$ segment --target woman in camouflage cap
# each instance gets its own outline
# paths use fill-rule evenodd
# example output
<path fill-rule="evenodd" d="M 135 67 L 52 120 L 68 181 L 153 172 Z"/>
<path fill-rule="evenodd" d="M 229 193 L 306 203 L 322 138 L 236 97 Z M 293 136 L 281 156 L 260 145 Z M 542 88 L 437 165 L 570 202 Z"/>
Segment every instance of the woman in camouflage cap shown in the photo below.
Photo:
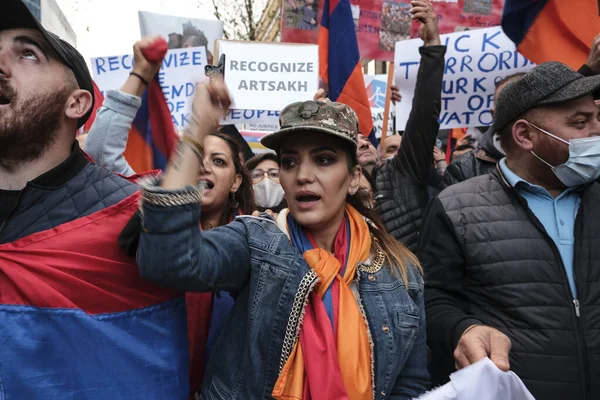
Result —
<path fill-rule="evenodd" d="M 143 188 L 144 231 L 141 235 L 137 260 L 143 277 L 186 291 L 229 291 L 235 299 L 235 305 L 209 361 L 199 398 L 252 399 L 409 399 L 417 397 L 428 388 L 422 277 L 418 261 L 412 253 L 386 233 L 376 214 L 368 207 L 359 186 L 361 171 L 356 158 L 357 117 L 349 107 L 339 103 L 311 101 L 292 104 L 282 111 L 280 119 L 281 130 L 263 138 L 263 144 L 277 152 L 281 164 L 280 178 L 289 206 L 274 219 L 268 215 L 239 217 L 228 225 L 202 233 L 195 222 L 199 218 L 202 189 L 195 187 L 204 138 L 229 107 L 229 97 L 222 80 L 213 80 L 211 84 L 199 86 L 194 108 L 195 125 L 185 143 L 189 144 L 172 163 L 163 179 Z"/>

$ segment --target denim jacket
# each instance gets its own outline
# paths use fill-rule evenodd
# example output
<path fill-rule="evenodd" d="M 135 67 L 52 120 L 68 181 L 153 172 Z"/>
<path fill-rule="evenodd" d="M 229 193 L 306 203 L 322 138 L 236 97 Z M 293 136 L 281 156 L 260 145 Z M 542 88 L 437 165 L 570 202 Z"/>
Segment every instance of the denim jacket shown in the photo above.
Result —
<path fill-rule="evenodd" d="M 118 174 L 125 176 L 131 176 L 136 173 L 127 162 L 124 156 L 130 129 L 142 101 L 140 97 L 135 96 L 114 90 L 108 90 L 102 105 L 97 112 L 96 117 L 86 139 L 83 150 L 98 164 Z"/>
<path fill-rule="evenodd" d="M 141 275 L 145 278 L 182 291 L 229 291 L 236 301 L 210 358 L 198 398 L 207 400 L 218 399 L 270 399 L 274 385 L 297 340 L 309 294 L 318 282 L 317 275 L 305 261 L 301 253 L 291 245 L 287 237 L 271 219 L 247 216 L 239 217 L 230 224 L 204 232 L 199 229 L 200 204 L 163 207 L 142 202 L 143 225 L 137 257 Z M 356 280 L 362 312 L 368 324 L 372 349 L 372 367 L 375 399 L 413 399 L 429 388 L 429 377 L 426 366 L 427 360 L 425 319 L 422 276 L 414 267 L 409 268 L 409 287 L 385 265 L 377 271 L 369 270 L 369 264 L 359 265 Z"/>

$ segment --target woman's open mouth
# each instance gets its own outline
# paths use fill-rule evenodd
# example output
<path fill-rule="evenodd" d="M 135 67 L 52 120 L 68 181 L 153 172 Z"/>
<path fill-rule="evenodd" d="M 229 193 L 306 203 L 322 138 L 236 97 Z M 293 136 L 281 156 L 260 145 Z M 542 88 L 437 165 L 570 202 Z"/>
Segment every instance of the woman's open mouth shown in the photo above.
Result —
<path fill-rule="evenodd" d="M 214 184 L 211 180 L 207 179 L 201 179 L 198 181 L 205 183 L 205 190 L 211 190 L 213 189 L 215 185 Z"/>
<path fill-rule="evenodd" d="M 321 197 L 314 193 L 306 191 L 298 193 L 295 198 L 300 209 L 307 210 L 315 206 L 318 201 L 320 201 Z"/>

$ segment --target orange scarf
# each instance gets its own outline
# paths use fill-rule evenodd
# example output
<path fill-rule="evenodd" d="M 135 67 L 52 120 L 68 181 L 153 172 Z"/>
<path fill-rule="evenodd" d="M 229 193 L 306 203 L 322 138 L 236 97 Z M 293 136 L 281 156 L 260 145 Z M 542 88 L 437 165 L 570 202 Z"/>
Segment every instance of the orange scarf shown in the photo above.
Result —
<path fill-rule="evenodd" d="M 284 366 L 274 387 L 272 395 L 277 400 L 305 400 L 311 398 L 307 393 L 307 375 L 305 368 L 306 346 L 312 347 L 309 352 L 317 354 L 317 359 L 330 371 L 323 371 L 328 375 L 341 378 L 341 382 L 338 386 L 345 389 L 345 393 L 338 391 L 319 390 L 319 399 L 330 399 L 333 395 L 337 399 L 360 400 L 373 399 L 373 387 L 371 365 L 371 352 L 367 326 L 350 286 L 355 277 L 357 265 L 370 257 L 371 238 L 368 226 L 361 214 L 348 204 L 346 208 L 350 230 L 350 242 L 347 266 L 343 277 L 339 275 L 341 264 L 334 255 L 327 251 L 319 248 L 304 252 L 304 258 L 319 277 L 319 282 L 309 301 L 299 340 L 296 343 L 289 358 Z M 321 321 L 323 326 L 315 326 L 306 319 L 315 313 L 318 321 L 319 310 L 315 303 L 320 301 L 335 278 L 339 283 L 339 327 L 336 338 L 326 315 Z M 302 339 L 307 330 L 318 332 L 318 336 L 311 335 L 306 337 L 316 339 L 307 343 Z M 328 341 L 327 335 L 331 336 L 330 341 L 334 341 L 333 354 L 328 353 L 325 348 Z M 325 311 L 321 301 L 321 316 Z M 313 389 L 313 400 L 317 400 Z"/>

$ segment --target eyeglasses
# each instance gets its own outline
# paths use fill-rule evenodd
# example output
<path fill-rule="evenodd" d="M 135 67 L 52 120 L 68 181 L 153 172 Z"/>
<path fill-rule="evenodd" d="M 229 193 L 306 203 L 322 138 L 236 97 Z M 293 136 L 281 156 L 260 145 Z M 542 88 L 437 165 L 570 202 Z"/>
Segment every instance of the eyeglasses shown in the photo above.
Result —
<path fill-rule="evenodd" d="M 251 171 L 251 177 L 253 181 L 258 181 L 262 180 L 266 173 L 270 179 L 279 179 L 279 174 L 280 170 L 277 168 L 273 168 L 266 171 L 265 171 L 261 169 L 255 169 Z"/>

